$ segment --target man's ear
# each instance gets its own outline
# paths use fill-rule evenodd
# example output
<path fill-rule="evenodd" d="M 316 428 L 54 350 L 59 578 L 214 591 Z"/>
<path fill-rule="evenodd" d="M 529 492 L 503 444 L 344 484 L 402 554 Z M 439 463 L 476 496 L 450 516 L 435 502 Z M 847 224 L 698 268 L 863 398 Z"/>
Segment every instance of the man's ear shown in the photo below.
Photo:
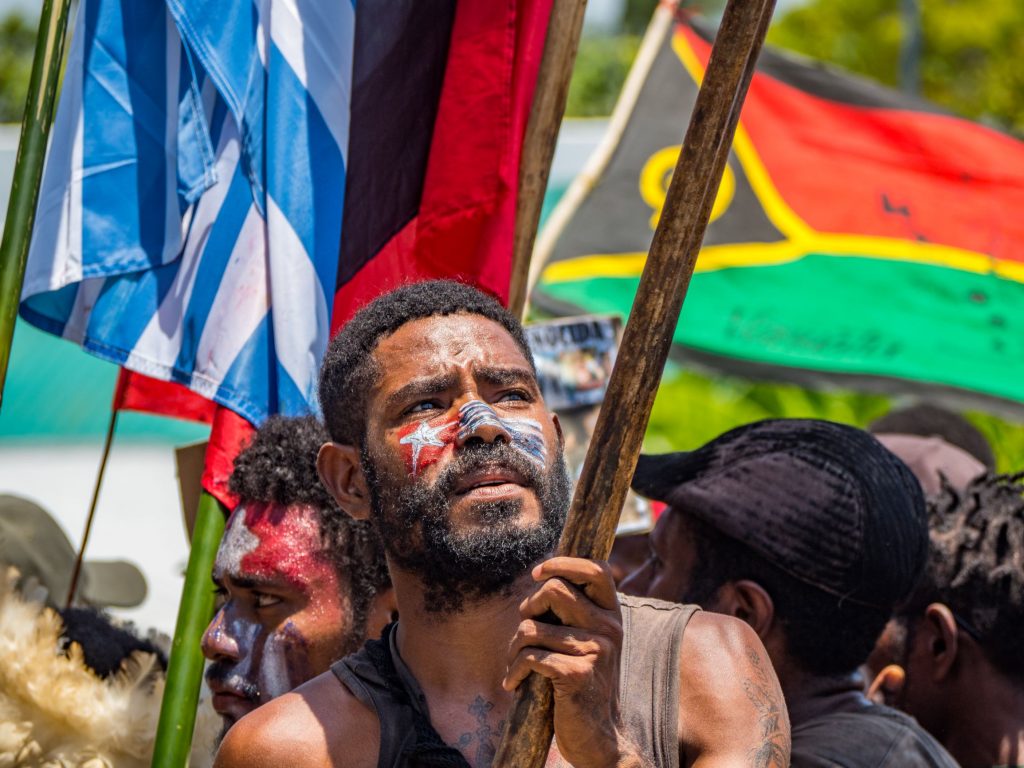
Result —
<path fill-rule="evenodd" d="M 923 622 L 920 623 L 920 638 L 930 662 L 933 682 L 941 682 L 951 675 L 960 648 L 958 627 L 952 612 L 946 605 L 939 603 L 932 603 L 925 609 Z"/>
<path fill-rule="evenodd" d="M 379 591 L 372 600 L 367 617 L 367 639 L 378 639 L 386 625 L 398 619 L 398 606 L 394 588 L 390 586 Z"/>
<path fill-rule="evenodd" d="M 564 436 L 558 415 L 552 411 L 551 414 L 552 422 L 558 437 L 560 447 L 564 448 L 565 443 Z"/>
<path fill-rule="evenodd" d="M 748 579 L 725 583 L 719 590 L 715 602 L 715 611 L 732 615 L 746 622 L 763 641 L 771 631 L 774 619 L 774 604 L 771 597 L 761 585 Z"/>
<path fill-rule="evenodd" d="M 369 489 L 362 468 L 359 451 L 356 447 L 332 442 L 322 444 L 317 457 L 317 469 L 322 483 L 344 511 L 356 519 L 367 519 L 370 514 Z"/>

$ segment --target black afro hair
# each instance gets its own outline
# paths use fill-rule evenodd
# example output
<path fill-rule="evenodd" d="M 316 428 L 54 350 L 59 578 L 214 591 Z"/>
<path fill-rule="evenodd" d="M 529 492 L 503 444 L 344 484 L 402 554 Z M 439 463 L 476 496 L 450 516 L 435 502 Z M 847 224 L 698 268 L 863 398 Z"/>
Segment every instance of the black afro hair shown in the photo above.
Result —
<path fill-rule="evenodd" d="M 319 395 L 328 431 L 335 442 L 351 445 L 361 444 L 364 435 L 366 398 L 376 380 L 377 372 L 371 354 L 382 339 L 388 337 L 406 323 L 427 317 L 460 314 L 475 314 L 498 323 L 506 330 L 520 348 L 532 368 L 533 358 L 521 323 L 494 298 L 472 287 L 451 280 L 437 280 L 410 284 L 383 295 L 360 310 L 331 341 L 322 366 L 319 383 Z"/>

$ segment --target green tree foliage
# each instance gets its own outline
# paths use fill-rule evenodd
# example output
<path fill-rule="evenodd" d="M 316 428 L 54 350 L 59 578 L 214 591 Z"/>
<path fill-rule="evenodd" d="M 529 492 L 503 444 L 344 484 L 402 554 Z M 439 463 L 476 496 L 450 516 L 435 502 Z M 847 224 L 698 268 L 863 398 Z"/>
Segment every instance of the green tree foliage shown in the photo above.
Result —
<path fill-rule="evenodd" d="M 659 390 L 646 434 L 644 450 L 655 453 L 693 449 L 733 427 L 767 418 L 818 418 L 864 427 L 894 407 L 894 401 L 884 396 L 840 390 L 817 391 L 790 384 L 761 382 L 723 375 L 706 375 L 676 369 L 667 371 Z M 969 412 L 964 414 L 988 439 L 996 455 L 1000 472 L 1018 471 L 1024 467 L 1024 427 L 982 412 Z"/>
<path fill-rule="evenodd" d="M 1024 134 L 1024 14 L 1024 3 L 1014 0 L 919 0 L 922 37 L 920 69 L 922 95 L 964 116 L 988 122 L 1019 134 Z M 808 5 L 792 10 L 777 21 L 769 33 L 769 43 L 790 49 L 896 86 L 899 74 L 899 51 L 905 32 L 900 13 L 901 0 L 813 0 Z"/>
<path fill-rule="evenodd" d="M 0 122 L 20 122 L 24 107 L 32 63 L 35 40 L 35 29 L 21 14 L 11 13 L 0 21 Z"/>

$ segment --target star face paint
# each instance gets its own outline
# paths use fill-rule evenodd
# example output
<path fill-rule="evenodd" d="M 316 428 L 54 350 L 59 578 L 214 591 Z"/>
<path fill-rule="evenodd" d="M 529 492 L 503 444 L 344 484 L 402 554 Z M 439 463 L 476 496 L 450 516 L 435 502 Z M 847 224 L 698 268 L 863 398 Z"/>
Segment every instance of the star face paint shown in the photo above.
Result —
<path fill-rule="evenodd" d="M 225 598 L 202 639 L 203 654 L 213 662 L 206 671 L 215 710 L 230 724 L 258 706 L 286 692 L 323 671 L 346 650 L 350 641 L 351 624 L 341 579 L 335 567 L 323 551 L 318 514 L 313 508 L 270 504 L 243 504 L 232 514 L 218 552 L 213 575 Z"/>
<path fill-rule="evenodd" d="M 541 423 L 535 420 L 524 418 L 502 418 L 485 401 L 473 400 L 460 407 L 458 421 L 448 420 L 443 417 L 431 420 L 425 419 L 405 427 L 399 432 L 399 443 L 403 448 L 405 461 L 410 474 L 415 477 L 428 467 L 440 460 L 446 450 L 458 440 L 465 440 L 488 429 L 496 429 L 507 435 L 511 445 L 544 469 L 546 452 Z"/>
<path fill-rule="evenodd" d="M 432 424 L 428 418 L 402 429 L 399 442 L 403 446 L 408 472 L 415 477 L 421 471 L 439 460 L 447 447 L 453 443 L 458 430 L 458 422 L 436 418 Z"/>

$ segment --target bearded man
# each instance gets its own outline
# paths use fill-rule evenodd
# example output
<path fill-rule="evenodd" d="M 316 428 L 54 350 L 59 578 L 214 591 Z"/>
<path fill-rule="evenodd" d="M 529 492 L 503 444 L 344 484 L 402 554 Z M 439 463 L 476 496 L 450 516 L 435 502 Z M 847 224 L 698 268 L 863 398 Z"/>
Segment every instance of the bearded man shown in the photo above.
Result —
<path fill-rule="evenodd" d="M 252 441 L 237 457 L 228 484 L 240 501 L 227 522 L 212 573 L 218 596 L 218 609 L 202 638 L 202 651 L 210 663 L 205 672 L 215 711 L 222 717 L 224 732 L 247 713 L 327 670 L 334 661 L 359 648 L 367 637 L 378 637 L 394 610 L 388 573 L 377 534 L 364 522 L 356 521 L 341 511 L 317 479 L 316 455 L 327 434 L 314 417 L 294 418 L 272 417 L 255 434 Z"/>
<path fill-rule="evenodd" d="M 742 621 L 655 600 L 617 597 L 608 564 L 573 558 L 552 557 L 570 501 L 559 424 L 540 395 L 531 354 L 520 324 L 493 299 L 458 283 L 437 281 L 403 287 L 366 306 L 332 341 L 321 372 L 320 397 L 331 441 L 319 451 L 320 477 L 345 512 L 374 522 L 384 542 L 401 618 L 381 636 L 316 679 L 243 718 L 223 741 L 218 766 L 338 766 L 491 765 L 516 686 L 532 671 L 548 678 L 554 686 L 554 730 L 548 766 L 786 766 L 789 758 L 789 723 L 778 683 L 760 640 Z"/>

